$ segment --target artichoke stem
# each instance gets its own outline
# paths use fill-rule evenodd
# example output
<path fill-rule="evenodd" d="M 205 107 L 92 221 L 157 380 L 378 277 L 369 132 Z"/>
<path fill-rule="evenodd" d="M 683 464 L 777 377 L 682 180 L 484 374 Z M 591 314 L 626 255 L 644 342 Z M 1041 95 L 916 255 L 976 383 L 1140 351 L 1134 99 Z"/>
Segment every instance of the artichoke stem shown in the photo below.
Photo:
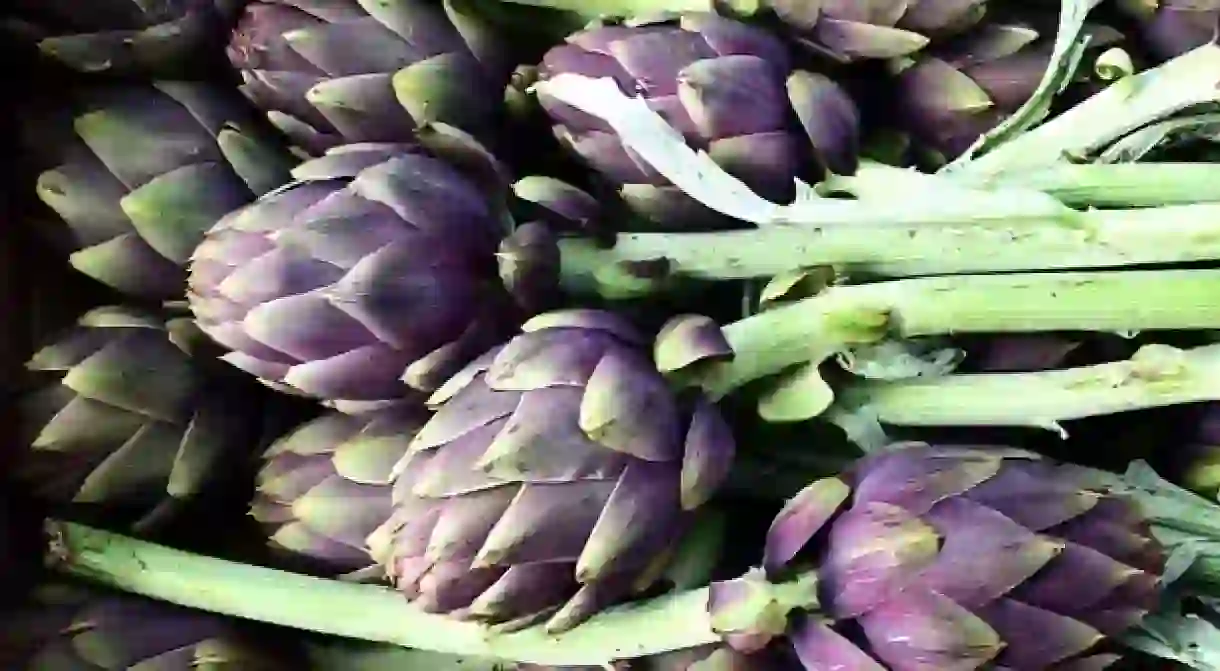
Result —
<path fill-rule="evenodd" d="M 1213 270 L 1167 270 L 1159 271 L 1107 271 L 948 276 L 906 279 L 860 285 L 832 286 L 815 296 L 770 309 L 722 327 L 735 357 L 695 372 L 694 382 L 718 398 L 745 384 L 806 362 L 819 362 L 852 346 L 877 342 L 887 337 L 909 337 L 963 333 L 1028 332 L 1074 330 L 1128 333 L 1143 330 L 1220 328 L 1220 272 Z"/>
<path fill-rule="evenodd" d="M 562 277 L 566 286 L 575 292 L 594 291 L 612 299 L 654 291 L 654 284 L 642 280 L 636 269 L 654 267 L 659 260 L 665 267 L 661 277 L 691 277 L 706 280 L 743 279 L 778 275 L 823 264 L 879 276 L 898 277 L 984 272 L 1098 268 L 1220 259 L 1220 202 L 1150 208 L 1082 211 L 1079 225 L 1064 225 L 1056 221 L 1034 222 L 981 221 L 939 225 L 847 226 L 776 226 L 751 230 L 704 233 L 639 233 L 619 235 L 612 249 L 579 237 L 561 240 Z M 1207 188 L 1220 200 L 1214 168 Z"/>
<path fill-rule="evenodd" d="M 1209 43 L 1152 69 L 1120 79 L 1102 91 L 1045 123 L 979 157 L 947 167 L 945 174 L 982 177 L 1008 172 L 1014 173 L 1060 163 L 1067 157 L 1088 157 L 1127 134 L 1190 107 L 1215 103 L 1220 97 L 1216 84 L 1216 73 L 1220 71 L 1220 45 Z"/>
<path fill-rule="evenodd" d="M 1085 164 L 1060 162 L 1019 172 L 1006 172 L 994 175 L 963 173 L 946 175 L 955 181 L 978 189 L 1016 189 L 1047 194 L 1066 205 L 1081 208 L 1153 208 L 1171 205 L 1220 202 L 1220 181 L 1213 163 L 1178 163 L 1174 162 Z M 884 201 L 895 197 L 895 178 L 911 175 L 908 170 L 870 162 L 862 164 L 856 173 L 850 177 L 832 176 L 830 183 L 860 199 Z"/>
<path fill-rule="evenodd" d="M 540 626 L 501 635 L 477 624 L 425 613 L 406 602 L 400 594 L 386 587 L 322 579 L 202 556 L 69 522 L 49 521 L 47 559 L 56 570 L 120 590 L 201 610 L 304 630 L 443 653 L 496 658 L 549 665 L 606 665 L 613 660 L 639 657 L 719 642 L 707 614 L 708 588 L 673 594 L 603 612 L 573 630 L 554 636 Z"/>
<path fill-rule="evenodd" d="M 1220 400 L 1220 345 L 1209 345 L 1183 350 L 1165 344 L 1144 345 L 1128 360 L 1081 367 L 1021 373 L 950 374 L 938 378 L 858 382 L 840 391 L 839 406 L 853 412 L 861 411 L 886 424 L 912 426 L 1025 426 L 1058 430 L 1060 422 L 1094 416 L 1187 403 Z"/>

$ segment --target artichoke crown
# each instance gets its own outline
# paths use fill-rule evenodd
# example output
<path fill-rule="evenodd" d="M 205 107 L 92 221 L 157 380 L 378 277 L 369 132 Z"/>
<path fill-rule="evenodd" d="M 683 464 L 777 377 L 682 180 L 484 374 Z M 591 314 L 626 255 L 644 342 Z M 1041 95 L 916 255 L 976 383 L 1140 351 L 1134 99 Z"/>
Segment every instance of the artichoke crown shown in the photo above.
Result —
<path fill-rule="evenodd" d="M 415 437 L 409 453 L 395 467 L 393 515 L 370 543 L 401 591 L 428 610 L 508 625 L 546 618 L 551 631 L 567 630 L 598 610 L 650 585 L 673 550 L 694 509 L 707 500 L 726 475 L 734 450 L 730 430 L 713 405 L 701 398 L 688 405 L 675 396 L 646 353 L 647 339 L 629 324 L 606 312 L 579 310 L 543 314 L 524 324 L 522 334 L 485 354 L 442 386 L 430 400 L 439 410 Z"/>

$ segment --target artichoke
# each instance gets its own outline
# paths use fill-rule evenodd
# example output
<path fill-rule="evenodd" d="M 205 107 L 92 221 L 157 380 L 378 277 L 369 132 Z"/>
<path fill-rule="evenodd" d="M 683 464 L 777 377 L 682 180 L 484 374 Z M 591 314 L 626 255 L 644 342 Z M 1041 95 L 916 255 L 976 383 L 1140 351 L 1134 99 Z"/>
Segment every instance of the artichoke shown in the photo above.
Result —
<path fill-rule="evenodd" d="M 389 518 L 391 505 L 391 470 L 407 451 L 410 441 L 424 421 L 420 414 L 401 408 L 391 408 L 356 416 L 332 412 L 304 424 L 274 442 L 264 454 L 264 464 L 258 474 L 255 496 L 250 514 L 267 528 L 271 548 L 293 559 L 305 559 L 310 569 L 342 574 L 351 579 L 380 578 L 384 573 L 370 556 L 365 539 Z"/>
<path fill-rule="evenodd" d="M 413 390 L 429 391 L 517 327 L 521 311 L 500 280 L 496 254 L 507 224 L 500 196 L 452 165 L 412 145 L 362 144 L 344 146 L 298 167 L 293 174 L 300 180 L 220 220 L 193 254 L 187 297 L 201 329 L 231 351 L 222 358 L 282 391 L 317 398 L 343 411 L 359 412 L 404 399 Z M 530 302 L 519 292 L 521 304 Z"/>
<path fill-rule="evenodd" d="M 248 459 L 258 442 L 258 402 L 224 376 L 225 368 L 212 372 L 191 357 L 204 340 L 187 319 L 168 320 L 120 307 L 101 307 L 83 315 L 74 329 L 36 353 L 27 365 L 32 375 L 17 401 L 26 450 L 19 454 L 10 472 L 40 500 L 59 505 L 72 504 L 82 516 L 100 511 L 109 520 L 122 520 L 143 531 L 157 528 L 223 475 L 231 459 Z"/>
<path fill-rule="evenodd" d="M 443 4 L 422 0 L 255 0 L 247 6 L 229 43 L 228 57 L 245 82 L 240 89 L 302 150 L 314 156 L 341 144 L 368 142 L 401 142 L 409 140 L 417 126 L 441 121 L 478 135 L 495 127 L 502 109 L 502 96 L 515 63 L 507 56 L 498 36 L 471 13 L 463 0 L 444 0 Z"/>
<path fill-rule="evenodd" d="M 1167 60 L 1216 40 L 1220 19 L 1220 0 L 1119 0 L 1116 6 L 1139 21 L 1139 32 L 1144 44 L 1156 59 Z"/>
<path fill-rule="evenodd" d="M 670 652 L 638 659 L 616 661 L 610 665 L 600 666 L 570 666 L 558 667 L 529 664 L 517 664 L 511 671 L 799 671 L 802 665 L 772 650 L 748 655 L 738 652 L 727 646 L 719 645 L 709 645 Z"/>
<path fill-rule="evenodd" d="M 235 19 L 242 0 L 52 0 L 9 0 L 13 17 L 8 26 L 23 36 L 35 40 L 41 53 L 74 70 L 90 73 L 101 72 L 124 75 L 155 75 L 176 77 L 210 63 L 213 55 L 218 56 L 231 22 Z"/>
<path fill-rule="evenodd" d="M 794 69 L 784 43 L 759 28 L 709 14 L 688 14 L 674 20 L 602 26 L 574 34 L 545 55 L 539 76 L 544 80 L 564 74 L 615 78 L 625 94 L 641 96 L 695 147 L 708 153 L 719 165 L 765 197 L 780 203 L 794 199 L 796 176 L 818 180 L 825 169 L 844 175 L 855 171 L 860 118 L 854 102 L 842 88 L 824 75 Z M 551 118 L 560 141 L 610 183 L 653 228 L 679 230 L 727 225 L 720 218 L 687 196 L 626 149 L 607 124 L 543 94 L 539 101 Z"/>
<path fill-rule="evenodd" d="M 0 665 L 14 671 L 194 671 L 198 669 L 240 669 L 244 671 L 285 671 L 302 667 L 283 658 L 282 651 L 268 647 L 231 622 L 215 616 L 133 596 L 100 591 L 62 583 L 40 586 L 33 602 L 3 620 L 0 629 Z"/>
<path fill-rule="evenodd" d="M 1098 643 L 1127 629 L 1157 605 L 1165 556 L 1135 504 L 1125 498 L 1084 487 L 1085 475 L 1071 466 L 1051 463 L 1032 453 L 1010 449 L 907 444 L 863 459 L 844 476 L 815 482 L 791 500 L 775 519 L 767 536 L 764 568 L 733 581 L 714 584 L 709 602 L 714 623 L 729 642 L 746 649 L 766 642 L 783 628 L 766 592 L 810 550 L 817 563 L 817 594 L 804 597 L 828 618 L 802 618 L 786 632 L 807 669 L 848 668 L 860 671 L 1003 668 L 1018 671 L 1054 668 L 1102 668 L 1114 657 L 1096 651 Z M 817 536 L 816 548 L 805 547 Z"/>
<path fill-rule="evenodd" d="M 72 250 L 71 264 L 79 271 L 130 296 L 157 301 L 181 299 L 185 287 L 186 261 L 207 230 L 222 216 L 288 181 L 293 157 L 264 132 L 238 94 L 205 83 L 159 82 L 151 84 L 92 87 L 79 92 L 82 104 L 74 118 L 42 120 L 27 117 L 26 149 L 49 168 L 38 177 L 37 194 L 67 225 L 48 231 L 60 246 Z"/>
<path fill-rule="evenodd" d="M 524 324 L 521 335 L 483 355 L 447 382 L 429 401 L 440 409 L 413 438 L 409 452 L 394 468 L 394 505 L 391 517 L 369 542 L 399 590 L 426 610 L 509 627 L 547 617 L 548 631 L 568 630 L 598 610 L 649 586 L 662 572 L 694 514 L 725 478 L 735 450 L 731 431 L 713 404 L 700 398 L 680 403 L 646 353 L 647 338 L 615 315 L 588 309 L 545 313 Z"/>
<path fill-rule="evenodd" d="M 778 17 L 794 30 L 799 41 L 818 52 L 841 61 L 894 58 L 909 55 L 922 49 L 934 39 L 943 39 L 960 33 L 976 25 L 986 15 L 988 0 L 769 0 L 768 4 Z"/>
<path fill-rule="evenodd" d="M 896 105 L 902 125 L 936 162 L 949 161 L 962 154 L 981 136 L 997 126 L 1019 109 L 1034 94 L 1049 63 L 1053 48 L 1053 32 L 1048 36 L 1021 22 L 987 22 L 977 30 L 941 47 L 923 52 L 901 66 L 895 87 Z M 1090 48 L 1107 47 L 1122 39 L 1121 33 L 1106 27 L 1089 25 Z"/>

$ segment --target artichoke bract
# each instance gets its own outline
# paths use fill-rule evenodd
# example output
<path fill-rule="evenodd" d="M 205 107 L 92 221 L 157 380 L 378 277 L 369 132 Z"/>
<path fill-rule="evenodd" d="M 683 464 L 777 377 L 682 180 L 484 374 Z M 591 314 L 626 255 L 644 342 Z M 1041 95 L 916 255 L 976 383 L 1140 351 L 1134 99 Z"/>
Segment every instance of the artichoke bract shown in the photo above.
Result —
<path fill-rule="evenodd" d="M 546 54 L 539 72 L 543 80 L 563 74 L 613 78 L 625 94 L 641 97 L 694 147 L 707 152 L 716 163 L 761 195 L 776 202 L 789 202 L 795 197 L 797 176 L 819 181 L 825 169 L 844 175 L 855 171 L 859 138 L 859 113 L 849 94 L 831 79 L 818 73 L 795 70 L 785 44 L 761 29 L 711 14 L 688 14 L 674 20 L 602 26 L 576 33 Z M 618 190 L 627 203 L 655 228 L 677 230 L 726 226 L 727 222 L 692 199 L 625 148 L 608 124 L 541 93 L 539 101 L 551 118 L 560 141 Z"/>
<path fill-rule="evenodd" d="M 221 217 L 288 181 L 294 160 L 236 93 L 209 84 L 165 81 L 144 85 L 98 86 L 79 91 L 79 106 L 70 119 L 27 119 L 25 142 L 31 154 L 48 169 L 38 177 L 37 194 L 66 224 L 46 232 L 60 246 L 72 251 L 70 262 L 75 269 L 128 295 L 147 300 L 180 300 L 185 287 L 187 259 L 204 235 Z"/>
<path fill-rule="evenodd" d="M 1086 487 L 1083 474 L 1073 466 L 1052 463 L 1033 453 L 1001 447 L 964 447 L 906 444 L 865 458 L 843 476 L 817 481 L 793 498 L 774 520 L 767 537 L 764 567 L 742 578 L 713 585 L 709 602 L 714 624 L 730 643 L 748 649 L 784 632 L 808 669 L 849 668 L 862 671 L 1002 668 L 1020 671 L 1054 668 L 1104 668 L 1115 656 L 1099 651 L 1098 644 L 1135 624 L 1159 602 L 1165 556 L 1142 514 L 1129 499 Z M 826 617 L 805 616 L 788 627 L 767 594 L 807 557 L 816 562 L 817 587 L 804 583 L 806 604 Z"/>
<path fill-rule="evenodd" d="M 242 92 L 303 151 L 315 155 L 347 142 L 408 142 L 417 126 L 440 121 L 478 135 L 493 128 L 501 112 L 503 93 L 514 67 L 498 35 L 464 8 L 464 0 L 256 0 L 248 4 L 228 45 L 228 57 L 243 79 Z"/>
<path fill-rule="evenodd" d="M 249 632 L 224 618 L 138 597 L 61 583 L 40 586 L 30 604 L 0 620 L 0 661 L 5 669 L 24 671 L 191 671 L 202 668 L 229 668 L 253 671 L 284 671 L 301 668 L 300 664 L 284 660 L 281 651 L 261 643 Z"/>
<path fill-rule="evenodd" d="M 1052 55 L 1054 33 L 1047 35 L 1022 22 L 988 22 L 961 38 L 919 54 L 902 66 L 894 85 L 900 122 L 922 148 L 932 153 L 936 162 L 949 161 L 961 155 L 981 136 L 996 127 L 1018 110 L 1036 91 Z M 1089 26 L 1090 49 L 1104 48 L 1121 40 L 1122 34 L 1105 26 Z"/>
<path fill-rule="evenodd" d="M 255 384 L 246 389 L 221 366 L 214 373 L 190 356 L 204 339 L 187 319 L 166 320 L 122 307 L 104 307 L 87 312 L 67 334 L 38 351 L 28 363 L 30 382 L 17 399 L 26 449 L 16 456 L 11 474 L 43 502 L 72 506 L 82 517 L 100 514 L 105 521 L 128 523 L 141 532 L 157 530 L 210 485 L 221 480 L 231 464 L 249 459 L 257 448 L 260 422 L 257 398 L 241 392 L 261 391 Z"/>
<path fill-rule="evenodd" d="M 909 55 L 922 49 L 931 42 L 956 35 L 974 26 L 986 15 L 988 0 L 769 0 L 766 4 L 792 29 L 800 42 L 820 53 L 841 61 L 894 58 Z"/>
<path fill-rule="evenodd" d="M 1121 10 L 1135 18 L 1139 23 L 1139 32 L 1144 44 L 1158 60 L 1168 60 L 1216 40 L 1220 22 L 1220 0 L 1120 0 L 1116 4 Z"/>
<path fill-rule="evenodd" d="M 187 298 L 202 330 L 231 351 L 222 358 L 281 391 L 316 398 L 345 412 L 359 412 L 402 400 L 414 390 L 429 391 L 516 329 L 522 312 L 500 280 L 496 254 L 508 227 L 502 198 L 453 165 L 412 145 L 360 144 L 340 147 L 295 169 L 297 181 L 220 220 L 193 254 Z"/>
<path fill-rule="evenodd" d="M 8 23 L 20 34 L 33 38 L 44 55 L 77 71 L 126 75 L 156 75 L 176 77 L 218 60 L 228 28 L 237 15 L 241 0 L 58 0 L 9 0 L 15 20 Z"/>
<path fill-rule="evenodd" d="M 401 406 L 357 415 L 332 412 L 304 424 L 274 442 L 264 454 L 264 464 L 258 474 L 251 515 L 267 528 L 271 547 L 313 570 L 359 580 L 380 578 L 384 573 L 369 554 L 366 538 L 391 516 L 391 473 L 394 466 L 407 451 L 412 438 L 425 421 L 424 413 Z"/>
<path fill-rule="evenodd" d="M 525 323 L 519 336 L 486 353 L 440 388 L 429 401 L 439 409 L 412 441 L 410 452 L 395 466 L 393 515 L 369 543 L 401 593 L 428 611 L 510 627 L 545 619 L 549 631 L 568 630 L 595 612 L 645 589 L 661 575 L 697 508 L 708 500 L 727 474 L 735 450 L 732 432 L 714 405 L 701 397 L 679 400 L 648 356 L 649 340 L 617 315 L 593 310 L 547 312 Z"/>

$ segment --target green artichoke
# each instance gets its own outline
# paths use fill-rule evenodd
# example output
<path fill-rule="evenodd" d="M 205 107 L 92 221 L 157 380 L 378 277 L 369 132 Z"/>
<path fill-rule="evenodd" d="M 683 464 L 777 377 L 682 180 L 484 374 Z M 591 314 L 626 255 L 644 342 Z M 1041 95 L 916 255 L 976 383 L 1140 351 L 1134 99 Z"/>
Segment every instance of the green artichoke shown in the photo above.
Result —
<path fill-rule="evenodd" d="M 74 585 L 56 583 L 40 586 L 32 603 L 0 620 L 0 664 L 11 671 L 195 671 L 199 670 L 284 671 L 303 668 L 298 662 L 286 660 L 280 650 L 272 648 L 231 622 L 215 616 L 141 598 L 79 587 Z"/>
<path fill-rule="evenodd" d="M 818 52 L 841 61 L 896 58 L 920 51 L 931 42 L 961 33 L 977 24 L 986 15 L 988 0 L 768 0 L 767 5 L 795 32 L 798 40 Z"/>
<path fill-rule="evenodd" d="M 295 560 L 302 560 L 311 571 L 345 575 L 349 579 L 382 578 L 383 572 L 369 554 L 366 538 L 389 518 L 391 506 L 391 472 L 426 419 L 418 412 L 398 407 L 355 416 L 332 412 L 304 424 L 274 442 L 264 454 L 264 464 L 258 474 L 255 496 L 250 514 L 267 528 L 271 548 Z"/>
<path fill-rule="evenodd" d="M 988 22 L 960 39 L 921 53 L 902 65 L 895 85 L 896 107 L 901 124 L 937 163 L 952 160 L 969 148 L 979 137 L 997 126 L 1019 109 L 1035 92 L 1049 63 L 1053 48 L 1053 31 L 1048 36 L 1023 22 Z M 1089 26 L 1091 48 L 1100 48 L 1115 44 L 1123 38 L 1119 32 L 1103 26 Z"/>
<path fill-rule="evenodd" d="M 103 86 L 74 91 L 80 103 L 69 118 L 60 118 L 65 110 L 52 110 L 51 118 L 26 117 L 26 150 L 47 169 L 38 177 L 37 194 L 67 224 L 47 232 L 71 252 L 71 264 L 79 271 L 130 296 L 157 301 L 181 299 L 185 287 L 186 261 L 205 233 L 222 216 L 288 181 L 293 158 L 271 136 L 264 133 L 240 96 L 207 83 L 161 82 L 150 84 Z"/>
<path fill-rule="evenodd" d="M 126 75 L 155 75 L 176 77 L 210 63 L 223 46 L 224 38 L 243 0 L 35 0 L 10 0 L 8 10 L 12 13 L 8 26 L 22 36 L 33 39 L 44 55 L 77 71 Z"/>
<path fill-rule="evenodd" d="M 524 282 L 515 295 L 504 287 L 496 257 L 509 224 L 503 208 L 507 184 L 492 189 L 415 145 L 358 144 L 341 147 L 294 170 L 299 181 L 223 218 L 192 255 L 188 298 L 199 325 L 211 338 L 232 350 L 222 358 L 281 391 L 317 398 L 345 412 L 360 412 L 399 401 L 415 390 L 429 391 L 514 330 L 533 299 L 523 287 L 537 288 L 537 281 Z M 531 234 L 519 229 L 505 246 Z"/>
<path fill-rule="evenodd" d="M 344 143 L 409 141 L 416 127 L 440 121 L 479 135 L 494 128 L 502 111 L 502 95 L 515 66 L 499 36 L 472 13 L 463 0 L 269 0 L 255 0 L 247 6 L 229 43 L 228 58 L 243 79 L 242 92 L 303 151 L 315 156 Z"/>
<path fill-rule="evenodd" d="M 519 336 L 481 356 L 447 382 L 429 400 L 439 410 L 413 438 L 409 453 L 395 467 L 393 512 L 387 523 L 370 540 L 371 547 L 401 592 L 428 611 L 511 627 L 545 618 L 548 631 L 566 631 L 599 610 L 649 586 L 661 574 L 698 507 L 708 500 L 726 476 L 735 450 L 731 430 L 712 403 L 700 398 L 679 400 L 647 355 L 648 339 L 614 314 L 591 310 L 548 312 L 525 323 Z"/>
<path fill-rule="evenodd" d="M 724 169 L 745 182 L 757 193 L 777 202 L 790 202 L 796 195 L 796 177 L 818 182 L 827 170 L 846 175 L 855 171 L 860 115 L 850 96 L 827 76 L 794 69 L 785 44 L 760 28 L 709 14 L 687 14 L 676 20 L 636 21 L 628 25 L 607 25 L 576 33 L 546 54 L 539 73 L 543 81 L 564 74 L 614 78 L 625 94 L 642 97 L 695 147 L 706 152 Z M 693 200 L 629 151 L 605 123 L 544 94 L 538 99 L 554 123 L 559 140 L 617 189 L 627 203 L 656 229 L 678 230 L 727 226 L 728 222 Z"/>
<path fill-rule="evenodd" d="M 785 632 L 807 669 L 843 668 L 861 671 L 1004 668 L 1016 671 L 1104 667 L 1115 658 L 1096 649 L 1106 637 L 1119 635 L 1157 605 L 1165 556 L 1141 514 L 1129 499 L 1084 487 L 1084 475 L 1073 466 L 1053 464 L 1032 453 L 1010 449 L 904 444 L 862 460 L 845 475 L 816 482 L 794 497 L 776 517 L 768 534 L 763 568 L 736 580 L 713 584 L 709 605 L 715 625 L 732 645 L 749 650 L 784 632 L 780 606 L 767 594 L 807 557 L 817 563 L 817 594 L 800 593 L 823 617 L 801 617 Z"/>
<path fill-rule="evenodd" d="M 26 449 L 17 456 L 10 473 L 39 499 L 53 504 L 72 505 L 80 516 L 104 515 L 105 520 L 129 522 L 138 530 L 152 530 L 172 517 L 210 484 L 220 481 L 233 459 L 246 460 L 257 447 L 259 431 L 259 398 L 226 376 L 224 367 L 212 372 L 190 356 L 204 340 L 186 319 L 165 320 L 121 307 L 105 307 L 85 313 L 71 332 L 37 352 L 27 365 L 31 377 L 17 400 Z"/>
<path fill-rule="evenodd" d="M 1119 0 L 1116 4 L 1121 10 L 1135 18 L 1139 23 L 1139 32 L 1144 44 L 1158 60 L 1168 60 L 1217 39 L 1217 33 L 1220 28 L 1220 0 Z"/>

